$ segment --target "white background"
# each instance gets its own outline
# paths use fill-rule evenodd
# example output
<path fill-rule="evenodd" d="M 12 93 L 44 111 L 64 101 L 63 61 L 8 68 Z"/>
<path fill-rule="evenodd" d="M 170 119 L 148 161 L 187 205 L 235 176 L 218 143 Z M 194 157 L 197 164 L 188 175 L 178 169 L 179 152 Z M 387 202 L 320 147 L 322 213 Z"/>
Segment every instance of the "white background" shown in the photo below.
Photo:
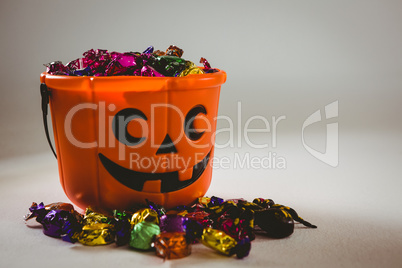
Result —
<path fill-rule="evenodd" d="M 402 1 L 363 1 L 354 1 L 105 1 L 1 1 L 0 6 L 1 59 L 0 138 L 0 176 L 1 228 L 0 263 L 5 267 L 69 265 L 90 263 L 97 266 L 123 265 L 204 266 L 248 265 L 281 267 L 308 266 L 358 267 L 401 266 L 402 234 L 401 195 L 402 115 Z M 233 148 L 216 149 L 216 158 L 250 155 L 262 158 L 272 151 L 286 160 L 286 169 L 220 167 L 215 169 L 209 194 L 227 198 L 243 198 L 265 197 L 295 208 L 304 218 L 319 226 L 314 231 L 297 227 L 291 237 L 281 240 L 258 237 L 248 258 L 241 261 L 221 256 L 200 245 L 193 247 L 193 254 L 185 259 L 165 262 L 149 253 L 142 253 L 110 246 L 93 248 L 69 244 L 43 236 L 41 230 L 26 227 L 21 219 L 32 201 L 43 202 L 67 201 L 58 182 L 57 165 L 46 143 L 41 118 L 39 86 L 39 74 L 45 70 L 44 63 L 56 60 L 67 62 L 78 57 L 89 48 L 104 48 L 113 51 L 143 51 L 150 44 L 163 51 L 172 43 L 184 49 L 184 58 L 197 62 L 201 56 L 207 58 L 213 66 L 225 70 L 229 77 L 222 87 L 219 114 L 228 116 L 234 120 L 236 142 Z M 332 167 L 316 159 L 304 149 L 301 138 L 302 124 L 309 115 L 335 101 L 339 101 L 339 117 L 331 121 L 339 124 L 339 166 Z M 266 149 L 253 149 L 243 141 L 238 144 L 238 101 L 242 108 L 240 130 L 244 130 L 244 122 L 253 115 L 262 115 L 272 122 L 272 117 L 287 116 L 278 126 L 276 147 L 272 142 L 272 133 L 251 134 L 252 141 L 259 144 L 269 143 Z M 306 144 L 320 151 L 325 152 L 326 124 L 322 122 L 311 126 L 305 133 Z M 229 135 L 221 134 L 216 142 L 224 144 Z M 254 121 L 252 127 L 262 128 L 261 122 Z M 228 126 L 221 120 L 217 129 Z"/>

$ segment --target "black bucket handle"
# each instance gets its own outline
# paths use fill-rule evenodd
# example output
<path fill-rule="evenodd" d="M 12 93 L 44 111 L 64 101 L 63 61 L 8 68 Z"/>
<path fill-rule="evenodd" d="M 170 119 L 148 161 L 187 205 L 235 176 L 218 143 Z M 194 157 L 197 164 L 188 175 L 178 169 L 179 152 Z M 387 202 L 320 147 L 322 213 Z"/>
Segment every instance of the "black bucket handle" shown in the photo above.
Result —
<path fill-rule="evenodd" d="M 51 93 L 48 89 L 46 84 L 45 83 L 41 83 L 40 87 L 41 99 L 42 112 L 43 120 L 44 127 L 47 140 L 50 147 L 56 159 L 57 159 L 57 156 L 53 146 L 51 142 L 48 127 L 47 118 L 48 110 L 49 98 L 51 94 Z"/>

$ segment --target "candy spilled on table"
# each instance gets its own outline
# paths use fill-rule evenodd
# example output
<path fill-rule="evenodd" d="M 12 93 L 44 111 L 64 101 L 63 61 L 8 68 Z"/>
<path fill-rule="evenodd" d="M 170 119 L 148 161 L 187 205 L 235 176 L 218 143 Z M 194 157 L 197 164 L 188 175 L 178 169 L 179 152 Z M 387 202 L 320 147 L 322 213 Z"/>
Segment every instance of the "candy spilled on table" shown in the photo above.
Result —
<path fill-rule="evenodd" d="M 53 237 L 59 237 L 65 241 L 73 243 L 77 242 L 88 246 L 105 245 L 115 242 L 117 246 L 127 245 L 138 250 L 154 250 L 157 256 L 166 259 L 174 259 L 186 257 L 191 254 L 191 245 L 199 242 L 223 255 L 241 258 L 248 256 L 251 249 L 251 242 L 256 238 L 256 234 L 276 238 L 288 237 L 293 233 L 295 221 L 309 228 L 318 228 L 301 218 L 293 208 L 277 204 L 272 199 L 255 198 L 252 203 L 242 199 L 223 200 L 217 197 L 201 197 L 193 206 L 181 206 L 167 211 L 162 207 L 149 201 L 131 211 L 122 211 L 114 210 L 112 214 L 108 215 L 100 213 L 92 208 L 87 208 L 84 216 L 75 211 L 72 205 L 67 203 L 53 203 L 48 205 L 33 203 L 29 209 L 30 213 L 23 218 L 26 222 L 34 219 L 42 225 L 44 234 Z"/>

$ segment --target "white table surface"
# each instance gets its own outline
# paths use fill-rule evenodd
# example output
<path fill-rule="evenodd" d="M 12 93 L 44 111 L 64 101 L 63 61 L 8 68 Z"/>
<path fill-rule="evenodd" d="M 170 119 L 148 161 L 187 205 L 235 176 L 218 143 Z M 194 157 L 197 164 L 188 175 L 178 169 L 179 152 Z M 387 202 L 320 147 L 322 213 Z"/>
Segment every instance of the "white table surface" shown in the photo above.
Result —
<path fill-rule="evenodd" d="M 257 266 L 272 267 L 402 267 L 402 214 L 400 206 L 402 199 L 400 192 L 402 188 L 401 165 L 402 146 L 399 133 L 382 133 L 366 135 L 349 133 L 340 136 L 340 145 L 339 166 L 335 168 L 328 166 L 309 155 L 295 138 L 289 137 L 282 138 L 281 146 L 276 149 L 277 154 L 286 156 L 287 168 L 283 170 L 263 169 L 215 168 L 208 196 L 214 195 L 226 198 L 236 198 L 241 197 L 251 200 L 256 197 L 272 198 L 277 202 L 295 208 L 303 218 L 318 226 L 318 229 L 308 229 L 297 224 L 294 232 L 290 237 L 278 240 L 260 236 L 252 243 L 252 250 L 247 258 L 241 260 L 220 255 L 202 245 L 193 245 L 191 256 L 177 260 L 164 260 L 155 256 L 152 252 L 143 253 L 124 247 L 119 248 L 114 245 L 92 247 L 69 243 L 43 235 L 41 228 L 28 228 L 22 220 L 32 201 L 49 203 L 59 201 L 68 201 L 64 194 L 58 181 L 57 163 L 50 153 L 29 156 L 0 161 L 0 176 L 1 180 L 0 195 L 1 213 L 0 222 L 1 230 L 0 259 L 1 267 L 55 267 L 56 262 L 58 267 L 112 267 L 149 266 L 172 267 L 188 266 L 219 267 Z M 242 155 L 248 152 L 254 156 L 265 156 L 268 150 L 244 148 L 222 149 L 216 150 L 216 157 L 234 157 L 235 153 Z"/>

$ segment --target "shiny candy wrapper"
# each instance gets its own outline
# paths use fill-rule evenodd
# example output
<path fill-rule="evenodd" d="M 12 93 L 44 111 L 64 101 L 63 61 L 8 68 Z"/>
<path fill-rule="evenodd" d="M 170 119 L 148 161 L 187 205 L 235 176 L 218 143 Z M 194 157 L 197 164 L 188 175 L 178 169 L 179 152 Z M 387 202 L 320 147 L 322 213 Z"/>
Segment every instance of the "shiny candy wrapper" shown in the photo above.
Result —
<path fill-rule="evenodd" d="M 62 234 L 61 236 L 62 240 L 68 242 L 73 243 L 77 242 L 78 239 L 82 230 L 82 226 L 80 222 L 76 220 L 71 219 L 66 221 L 65 222 L 62 228 Z"/>
<path fill-rule="evenodd" d="M 142 52 L 146 54 L 153 53 L 154 49 L 154 47 L 152 46 L 150 46 L 145 50 Z"/>
<path fill-rule="evenodd" d="M 183 222 L 184 218 L 182 216 L 173 214 L 169 214 L 171 215 L 164 215 L 161 217 L 160 218 L 160 227 L 162 232 L 182 232 L 186 231 L 184 229 Z"/>
<path fill-rule="evenodd" d="M 149 66 L 143 66 L 140 70 L 140 71 L 138 75 L 142 76 L 153 77 L 163 77 L 163 75 L 156 71 L 156 70 Z M 137 71 L 133 73 L 135 74 L 138 73 L 138 69 Z"/>
<path fill-rule="evenodd" d="M 249 238 L 245 238 L 238 242 L 234 239 L 222 231 L 210 228 L 206 228 L 203 230 L 203 234 L 200 240 L 202 244 L 203 244 L 225 255 L 230 256 L 236 254 L 238 258 L 242 258 L 248 256 L 251 248 L 251 244 Z"/>
<path fill-rule="evenodd" d="M 263 230 L 265 231 L 267 236 L 275 238 L 282 238 L 290 236 L 294 230 L 294 222 L 290 214 L 283 210 L 276 208 L 273 208 L 261 211 L 255 213 L 255 224 L 259 226 Z"/>
<path fill-rule="evenodd" d="M 185 233 L 177 232 L 165 232 L 156 236 L 155 240 L 154 245 L 156 251 L 156 255 L 162 258 L 167 259 L 176 259 L 185 257 L 191 254 L 191 245 L 187 244 Z"/>
<path fill-rule="evenodd" d="M 211 66 L 208 61 L 204 58 L 201 58 L 200 60 L 200 64 L 201 62 L 204 66 L 204 69 L 205 73 L 211 73 L 218 72 L 218 70 L 214 68 L 211 68 Z"/>
<path fill-rule="evenodd" d="M 56 203 L 51 203 L 47 205 L 45 205 L 45 209 L 50 210 L 63 210 L 73 212 L 74 210 L 74 209 L 73 205 L 69 203 L 59 202 L 54 202 Z"/>
<path fill-rule="evenodd" d="M 211 199 L 210 197 L 199 197 L 198 199 L 198 203 L 203 205 L 206 206 L 210 203 Z"/>
<path fill-rule="evenodd" d="M 68 211 L 62 210 L 51 210 L 50 212 L 46 214 L 46 215 L 41 222 L 43 229 L 44 234 L 53 237 L 61 237 L 63 234 L 63 228 L 67 222 L 70 222 L 75 220 L 74 216 Z"/>
<path fill-rule="evenodd" d="M 49 211 L 50 210 L 47 210 L 43 202 L 42 201 L 39 205 L 36 203 L 34 201 L 29 209 L 30 212 L 24 216 L 24 220 L 27 221 L 31 219 L 36 218 L 36 221 L 40 223 L 41 223 L 44 218 Z"/>
<path fill-rule="evenodd" d="M 207 71 L 207 70 L 211 69 L 211 65 L 209 63 L 205 58 L 201 57 L 200 62 L 201 63 L 204 65 L 204 69 Z"/>
<path fill-rule="evenodd" d="M 153 55 L 158 56 L 164 56 L 165 54 L 165 52 L 160 50 L 157 50 L 153 52 Z"/>
<path fill-rule="evenodd" d="M 157 212 L 155 210 L 148 208 L 143 208 L 134 213 L 131 218 L 131 229 L 137 224 L 144 221 L 150 222 L 158 225 L 159 224 L 159 220 Z"/>
<path fill-rule="evenodd" d="M 44 65 L 47 67 L 47 73 L 54 75 L 61 75 L 68 74 L 69 68 L 63 65 L 61 61 L 55 61 Z"/>
<path fill-rule="evenodd" d="M 158 217 L 160 217 L 166 214 L 166 212 L 165 208 L 148 200 L 146 200 L 147 202 L 147 207 L 157 212 Z"/>
<path fill-rule="evenodd" d="M 183 50 L 174 45 L 170 45 L 168 49 L 166 50 L 165 55 L 174 56 L 181 58 L 183 54 Z"/>
<path fill-rule="evenodd" d="M 183 226 L 186 232 L 186 236 L 188 243 L 193 243 L 197 242 L 197 239 L 200 239 L 203 233 L 203 231 L 204 227 L 198 222 L 197 221 L 186 218 L 184 218 L 183 222 Z"/>
<path fill-rule="evenodd" d="M 151 67 L 157 71 L 159 73 L 165 76 L 168 76 L 173 77 L 179 75 L 186 67 L 186 60 L 183 59 L 175 56 L 157 56 L 153 62 L 151 62 Z"/>
<path fill-rule="evenodd" d="M 204 74 L 205 72 L 200 68 L 196 66 L 193 62 L 187 61 L 185 65 L 185 69 L 177 76 L 181 77 L 193 74 Z"/>
<path fill-rule="evenodd" d="M 237 244 L 236 240 L 231 237 L 222 231 L 210 228 L 205 228 L 203 231 L 200 242 L 205 245 L 225 255 L 232 256 L 235 252 L 235 248 Z"/>
<path fill-rule="evenodd" d="M 125 211 L 121 212 L 117 210 L 113 211 L 114 217 L 114 224 L 116 235 L 116 244 L 117 246 L 121 246 L 127 244 L 128 244 L 131 235 L 131 231 L 130 214 L 126 213 Z"/>
<path fill-rule="evenodd" d="M 318 227 L 308 222 L 301 218 L 295 210 L 289 207 L 283 205 L 277 204 L 273 204 L 272 206 L 271 204 L 271 208 L 278 208 L 285 211 L 290 214 L 291 217 L 296 221 L 303 224 L 305 226 L 311 228 L 316 228 Z"/>
<path fill-rule="evenodd" d="M 191 206 L 179 206 L 173 210 L 166 212 L 164 208 L 156 204 L 146 200 L 146 208 L 139 204 L 132 210 L 136 213 L 114 211 L 112 218 L 88 208 L 84 216 L 76 212 L 71 204 L 65 203 L 53 203 L 48 205 L 33 203 L 29 209 L 30 213 L 24 217 L 26 221 L 36 217 L 36 221 L 42 224 L 44 233 L 49 236 L 60 237 L 65 241 L 74 242 L 78 241 L 85 245 L 103 245 L 115 242 L 118 246 L 128 244 L 135 249 L 147 250 L 154 246 L 159 257 L 170 259 L 185 257 L 191 253 L 189 244 L 199 241 L 205 245 L 225 255 L 230 256 L 236 254 L 238 258 L 247 257 L 251 248 L 251 240 L 255 239 L 255 233 L 260 234 L 262 233 L 270 237 L 281 238 L 291 235 L 294 230 L 294 220 L 310 228 L 317 228 L 316 226 L 302 219 L 294 209 L 283 205 L 276 204 L 270 199 L 257 198 L 250 202 L 243 199 L 231 199 L 225 201 L 218 197 L 205 197 L 199 199 L 197 203 Z M 89 65 L 94 58 L 108 58 L 105 51 L 88 51 L 85 64 Z M 119 57 L 120 53 L 112 53 L 112 59 Z M 144 55 L 148 55 L 150 60 L 153 56 L 149 53 Z"/>
<path fill-rule="evenodd" d="M 228 218 L 221 222 L 219 226 L 221 230 L 222 230 L 229 235 L 238 241 L 251 236 L 254 238 L 252 234 L 252 230 L 247 228 L 248 227 L 246 221 L 246 220 L 238 218 L 234 219 Z"/>
<path fill-rule="evenodd" d="M 82 226 L 83 227 L 78 239 L 79 242 L 85 245 L 93 246 L 100 245 L 105 245 L 114 242 L 115 236 L 113 225 L 104 223 L 92 223 L 94 224 Z"/>
<path fill-rule="evenodd" d="M 136 249 L 144 250 L 148 250 L 152 248 L 152 244 L 155 236 L 159 234 L 160 234 L 160 230 L 159 226 L 151 222 L 143 221 L 144 222 L 137 223 L 134 227 L 131 233 L 131 236 L 129 244 L 132 247 Z"/>
<path fill-rule="evenodd" d="M 104 49 L 91 49 L 83 53 L 83 57 L 70 61 L 65 65 L 60 61 L 56 61 L 46 64 L 48 74 L 57 75 L 82 76 L 119 76 L 123 75 L 155 77 L 169 76 L 171 77 L 184 76 L 192 74 L 200 74 L 214 72 L 219 70 L 212 69 L 207 61 L 203 57 L 204 70 L 198 67 L 193 63 L 181 58 L 183 54 L 183 50 L 177 46 L 171 45 L 165 52 L 158 50 L 154 51 L 153 46 L 150 46 L 141 53 L 137 52 L 127 52 L 123 53 L 115 52 L 110 52 Z"/>
<path fill-rule="evenodd" d="M 107 223 L 107 224 L 111 223 L 111 218 L 110 220 L 107 216 L 97 212 L 93 211 L 92 208 L 88 207 L 86 210 L 85 215 L 83 219 L 83 225 L 89 225 L 103 223 Z"/>
<path fill-rule="evenodd" d="M 256 198 L 253 200 L 253 204 L 254 203 L 264 208 L 269 208 L 276 203 L 271 199 Z"/>
<path fill-rule="evenodd" d="M 204 228 L 207 227 L 211 227 L 213 223 L 213 220 L 209 217 L 210 215 L 211 214 L 204 211 L 194 211 L 196 212 L 191 212 L 186 214 L 186 217 L 189 219 L 196 221 L 201 224 Z"/>
<path fill-rule="evenodd" d="M 221 205 L 224 201 L 224 199 L 214 196 L 212 196 L 210 202 L 211 204 L 209 205 L 214 206 Z"/>

